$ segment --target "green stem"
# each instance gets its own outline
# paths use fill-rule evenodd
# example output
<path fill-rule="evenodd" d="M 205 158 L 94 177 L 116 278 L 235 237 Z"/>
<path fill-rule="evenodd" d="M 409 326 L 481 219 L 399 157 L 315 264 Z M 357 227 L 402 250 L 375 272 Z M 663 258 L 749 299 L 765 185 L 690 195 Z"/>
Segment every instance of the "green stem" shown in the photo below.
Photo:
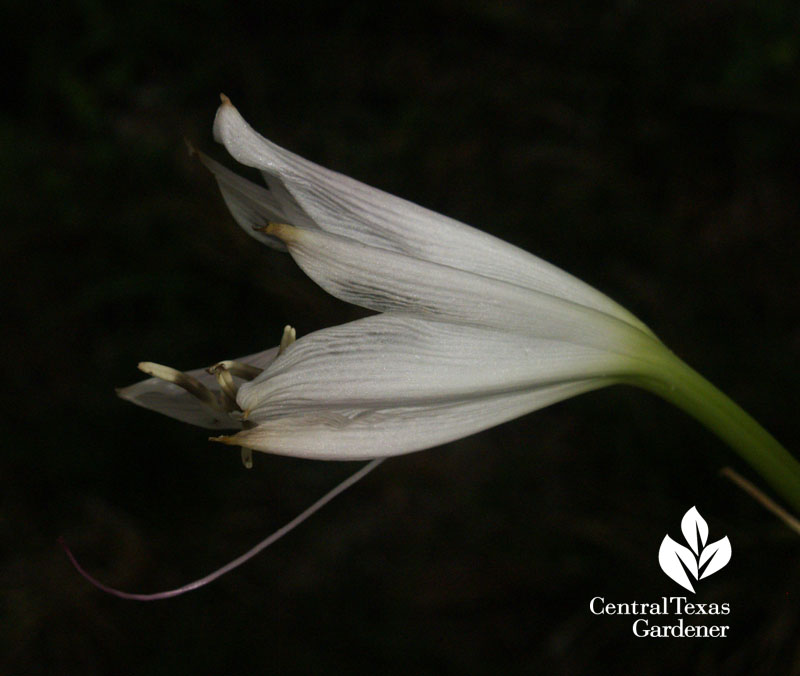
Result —
<path fill-rule="evenodd" d="M 657 369 L 656 378 L 639 380 L 636 384 L 664 398 L 692 416 L 715 433 L 728 444 L 762 476 L 767 483 L 800 514 L 800 462 L 794 457 L 752 417 L 716 387 L 666 349 Z"/>

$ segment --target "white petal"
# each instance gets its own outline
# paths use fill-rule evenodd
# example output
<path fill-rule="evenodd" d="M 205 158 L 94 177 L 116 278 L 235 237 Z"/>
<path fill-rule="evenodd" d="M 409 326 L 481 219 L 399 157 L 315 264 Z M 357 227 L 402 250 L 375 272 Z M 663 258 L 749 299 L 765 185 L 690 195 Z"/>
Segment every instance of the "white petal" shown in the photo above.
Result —
<path fill-rule="evenodd" d="M 547 386 L 525 391 L 470 398 L 461 401 L 415 406 L 388 407 L 379 409 L 321 409 L 305 413 L 275 418 L 232 436 L 218 439 L 225 442 L 271 453 L 323 460 L 358 460 L 402 454 L 433 447 L 473 434 L 565 399 L 615 383 L 608 379 L 592 379 Z"/>
<path fill-rule="evenodd" d="M 235 220 L 248 235 L 274 248 L 285 250 L 285 245 L 279 240 L 253 228 L 266 226 L 270 222 L 285 222 L 287 217 L 277 200 L 269 190 L 243 178 L 199 151 L 194 151 L 209 171 L 214 175 L 224 200 Z"/>
<path fill-rule="evenodd" d="M 380 312 L 406 312 L 430 319 L 463 323 L 524 333 L 530 336 L 566 341 L 635 356 L 645 355 L 664 348 L 657 339 L 614 317 L 562 299 L 515 285 L 359 243 L 345 237 L 283 225 L 270 226 L 270 232 L 283 240 L 302 269 L 317 283 L 337 298 Z"/>
<path fill-rule="evenodd" d="M 228 416 L 214 411 L 201 403 L 198 399 L 188 393 L 181 387 L 157 378 L 149 378 L 117 391 L 118 396 L 137 405 L 163 414 L 178 420 L 209 429 L 240 429 L 241 425 Z M 278 347 L 235 360 L 264 369 L 277 357 Z M 214 392 L 219 394 L 219 387 L 215 377 L 202 368 L 186 372 Z"/>
<path fill-rule="evenodd" d="M 329 408 L 377 409 L 438 404 L 477 397 L 530 389 L 566 381 L 603 377 L 622 377 L 634 373 L 638 364 L 619 355 L 567 342 L 533 338 L 517 333 L 431 321 L 403 314 L 382 314 L 312 333 L 300 339 L 258 377 L 240 388 L 236 401 L 241 409 L 249 411 L 249 421 L 259 424 L 271 418 L 302 413 L 318 407 Z"/>
<path fill-rule="evenodd" d="M 625 309 L 587 284 L 552 265 L 499 239 L 449 218 L 319 166 L 272 143 L 255 132 L 224 97 L 214 122 L 214 135 L 238 162 L 262 170 L 271 188 L 280 183 L 292 197 L 283 206 L 289 217 L 288 222 L 297 226 L 308 225 L 291 218 L 298 215 L 298 208 L 323 230 L 352 238 L 364 243 L 547 293 L 607 313 L 648 332 L 647 328 Z"/>

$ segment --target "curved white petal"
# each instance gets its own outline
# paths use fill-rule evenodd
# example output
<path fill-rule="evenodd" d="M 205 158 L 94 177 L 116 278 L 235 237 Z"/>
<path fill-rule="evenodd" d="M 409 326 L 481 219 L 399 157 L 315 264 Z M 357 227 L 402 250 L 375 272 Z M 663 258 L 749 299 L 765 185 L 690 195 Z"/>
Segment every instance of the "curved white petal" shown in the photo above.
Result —
<path fill-rule="evenodd" d="M 537 257 L 486 233 L 317 165 L 282 148 L 262 137 L 250 127 L 227 98 L 223 98 L 214 122 L 214 135 L 238 162 L 262 170 L 269 185 L 293 225 L 308 226 L 304 214 L 318 227 L 330 233 L 346 236 L 368 245 L 402 253 L 411 257 L 434 262 L 553 295 L 608 314 L 648 332 L 642 322 L 612 300 L 587 284 Z"/>
<path fill-rule="evenodd" d="M 137 405 L 163 414 L 186 423 L 210 429 L 240 429 L 241 425 L 231 418 L 204 405 L 196 398 L 177 385 L 152 377 L 129 386 L 117 390 L 118 396 Z M 277 357 L 278 348 L 274 348 L 235 360 L 264 369 Z M 189 371 L 186 373 L 199 381 L 217 395 L 220 390 L 215 377 L 202 368 Z"/>
<path fill-rule="evenodd" d="M 224 200 L 235 220 L 247 234 L 267 245 L 282 250 L 287 249 L 281 241 L 256 229 L 264 226 L 271 222 L 283 222 L 287 220 L 287 216 L 277 200 L 270 191 L 236 174 L 203 153 L 193 150 L 204 165 L 214 176 Z"/>
<path fill-rule="evenodd" d="M 531 389 L 560 382 L 601 377 L 619 377 L 634 374 L 637 363 L 619 355 L 567 342 L 542 339 L 490 329 L 431 321 L 404 314 L 381 314 L 312 333 L 298 340 L 254 380 L 241 386 L 236 400 L 240 408 L 248 411 L 248 421 L 257 424 L 280 416 L 300 414 L 321 407 L 328 408 L 377 409 L 440 404 L 471 398 Z"/>
<path fill-rule="evenodd" d="M 473 434 L 565 399 L 602 387 L 614 384 L 614 380 L 598 378 L 550 385 L 523 391 L 470 398 L 458 401 L 416 406 L 401 406 L 372 409 L 341 409 L 325 408 L 274 418 L 255 427 L 218 440 L 264 452 L 323 460 L 359 460 L 402 454 L 433 447 Z"/>
<path fill-rule="evenodd" d="M 634 356 L 644 354 L 655 345 L 662 345 L 655 338 L 614 317 L 572 302 L 515 285 L 390 251 L 369 246 L 341 236 L 284 225 L 272 225 L 269 231 L 282 239 L 301 268 L 318 284 L 338 298 L 376 311 L 412 313 L 427 319 L 461 323 L 524 333 L 530 336 L 565 341 Z"/>

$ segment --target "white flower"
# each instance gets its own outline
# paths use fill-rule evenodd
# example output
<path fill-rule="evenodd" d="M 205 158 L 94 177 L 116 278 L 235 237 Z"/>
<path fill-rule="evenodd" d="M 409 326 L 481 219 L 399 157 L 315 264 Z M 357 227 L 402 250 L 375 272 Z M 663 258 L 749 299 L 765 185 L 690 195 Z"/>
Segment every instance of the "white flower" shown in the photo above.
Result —
<path fill-rule="evenodd" d="M 288 251 L 308 275 L 334 296 L 383 314 L 309 334 L 294 343 L 217 367 L 214 376 L 201 371 L 188 372 L 204 386 L 199 388 L 179 372 L 146 363 L 142 368 L 156 377 L 120 391 L 122 397 L 188 422 L 211 428 L 239 428 L 238 434 L 216 440 L 266 452 L 325 459 L 362 459 L 393 455 L 435 446 L 471 434 L 561 400 L 614 383 L 650 381 L 674 358 L 646 326 L 609 298 L 574 277 L 524 251 L 480 231 L 316 165 L 269 142 L 254 132 L 224 96 L 214 124 L 214 135 L 238 162 L 262 170 L 268 189 L 249 182 L 204 156 L 236 221 L 253 237 Z M 231 367 L 238 362 L 257 368 Z"/>
<path fill-rule="evenodd" d="M 163 593 L 134 594 L 107 587 L 88 574 L 63 545 L 74 566 L 95 585 L 120 597 L 141 600 L 166 599 L 199 588 L 252 558 L 371 471 L 386 457 L 431 447 L 471 434 L 561 400 L 614 383 L 633 384 L 651 390 L 690 413 L 726 441 L 796 508 L 800 508 L 800 465 L 775 439 L 721 392 L 678 359 L 635 317 L 598 291 L 544 261 L 487 234 L 316 165 L 277 146 L 255 133 L 224 96 L 214 124 L 215 136 L 237 161 L 261 170 L 269 189 L 248 182 L 204 155 L 200 157 L 215 176 L 234 218 L 252 237 L 289 252 L 308 275 L 334 296 L 381 313 L 355 322 L 318 331 L 295 341 L 294 331 L 287 326 L 278 348 L 186 373 L 148 362 L 139 367 L 153 377 L 118 392 L 123 398 L 189 423 L 212 429 L 234 429 L 238 432 L 215 440 L 242 446 L 245 464 L 250 466 L 252 450 L 323 459 L 374 459 L 244 555 L 199 580 Z"/>

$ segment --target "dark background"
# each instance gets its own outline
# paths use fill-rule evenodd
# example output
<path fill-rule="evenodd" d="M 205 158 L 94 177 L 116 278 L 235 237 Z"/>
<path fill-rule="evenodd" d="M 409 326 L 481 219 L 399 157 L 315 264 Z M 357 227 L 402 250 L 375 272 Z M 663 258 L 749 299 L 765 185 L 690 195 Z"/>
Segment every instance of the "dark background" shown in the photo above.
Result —
<path fill-rule="evenodd" d="M 55 541 L 63 533 L 87 568 L 110 584 L 132 591 L 158 591 L 201 576 L 246 549 L 352 471 L 353 467 L 258 455 L 253 471 L 243 470 L 236 450 L 206 443 L 206 433 L 116 400 L 112 388 L 138 380 L 136 362 L 146 359 L 188 369 L 274 345 L 287 321 L 302 334 L 364 314 L 329 297 L 305 278 L 288 256 L 262 248 L 234 226 L 211 179 L 186 153 L 183 136 L 227 162 L 209 133 L 220 90 L 229 95 L 254 127 L 277 142 L 326 165 L 480 227 L 550 260 L 601 289 L 640 316 L 681 356 L 751 412 L 790 449 L 798 450 L 799 248 L 800 17 L 796 2 L 523 2 L 294 3 L 142 0 L 122 6 L 87 0 L 55 6 L 22 3 L 2 13 L 6 100 L 0 117 L 3 284 L 2 453 L 0 457 L 0 672 L 7 674 L 531 674 L 800 674 L 800 540 L 717 473 L 727 463 L 753 476 L 721 442 L 686 416 L 644 392 L 621 388 L 599 391 L 441 448 L 391 460 L 273 549 L 210 587 L 171 601 L 143 605 L 108 597 L 73 572 Z M 657 566 L 658 545 L 666 532 L 677 538 L 682 514 L 695 503 L 709 522 L 712 540 L 728 534 L 734 549 L 730 565 L 700 585 L 697 601 L 731 603 L 729 640 L 633 639 L 628 618 L 593 617 L 589 600 L 648 601 L 683 593 Z"/>

